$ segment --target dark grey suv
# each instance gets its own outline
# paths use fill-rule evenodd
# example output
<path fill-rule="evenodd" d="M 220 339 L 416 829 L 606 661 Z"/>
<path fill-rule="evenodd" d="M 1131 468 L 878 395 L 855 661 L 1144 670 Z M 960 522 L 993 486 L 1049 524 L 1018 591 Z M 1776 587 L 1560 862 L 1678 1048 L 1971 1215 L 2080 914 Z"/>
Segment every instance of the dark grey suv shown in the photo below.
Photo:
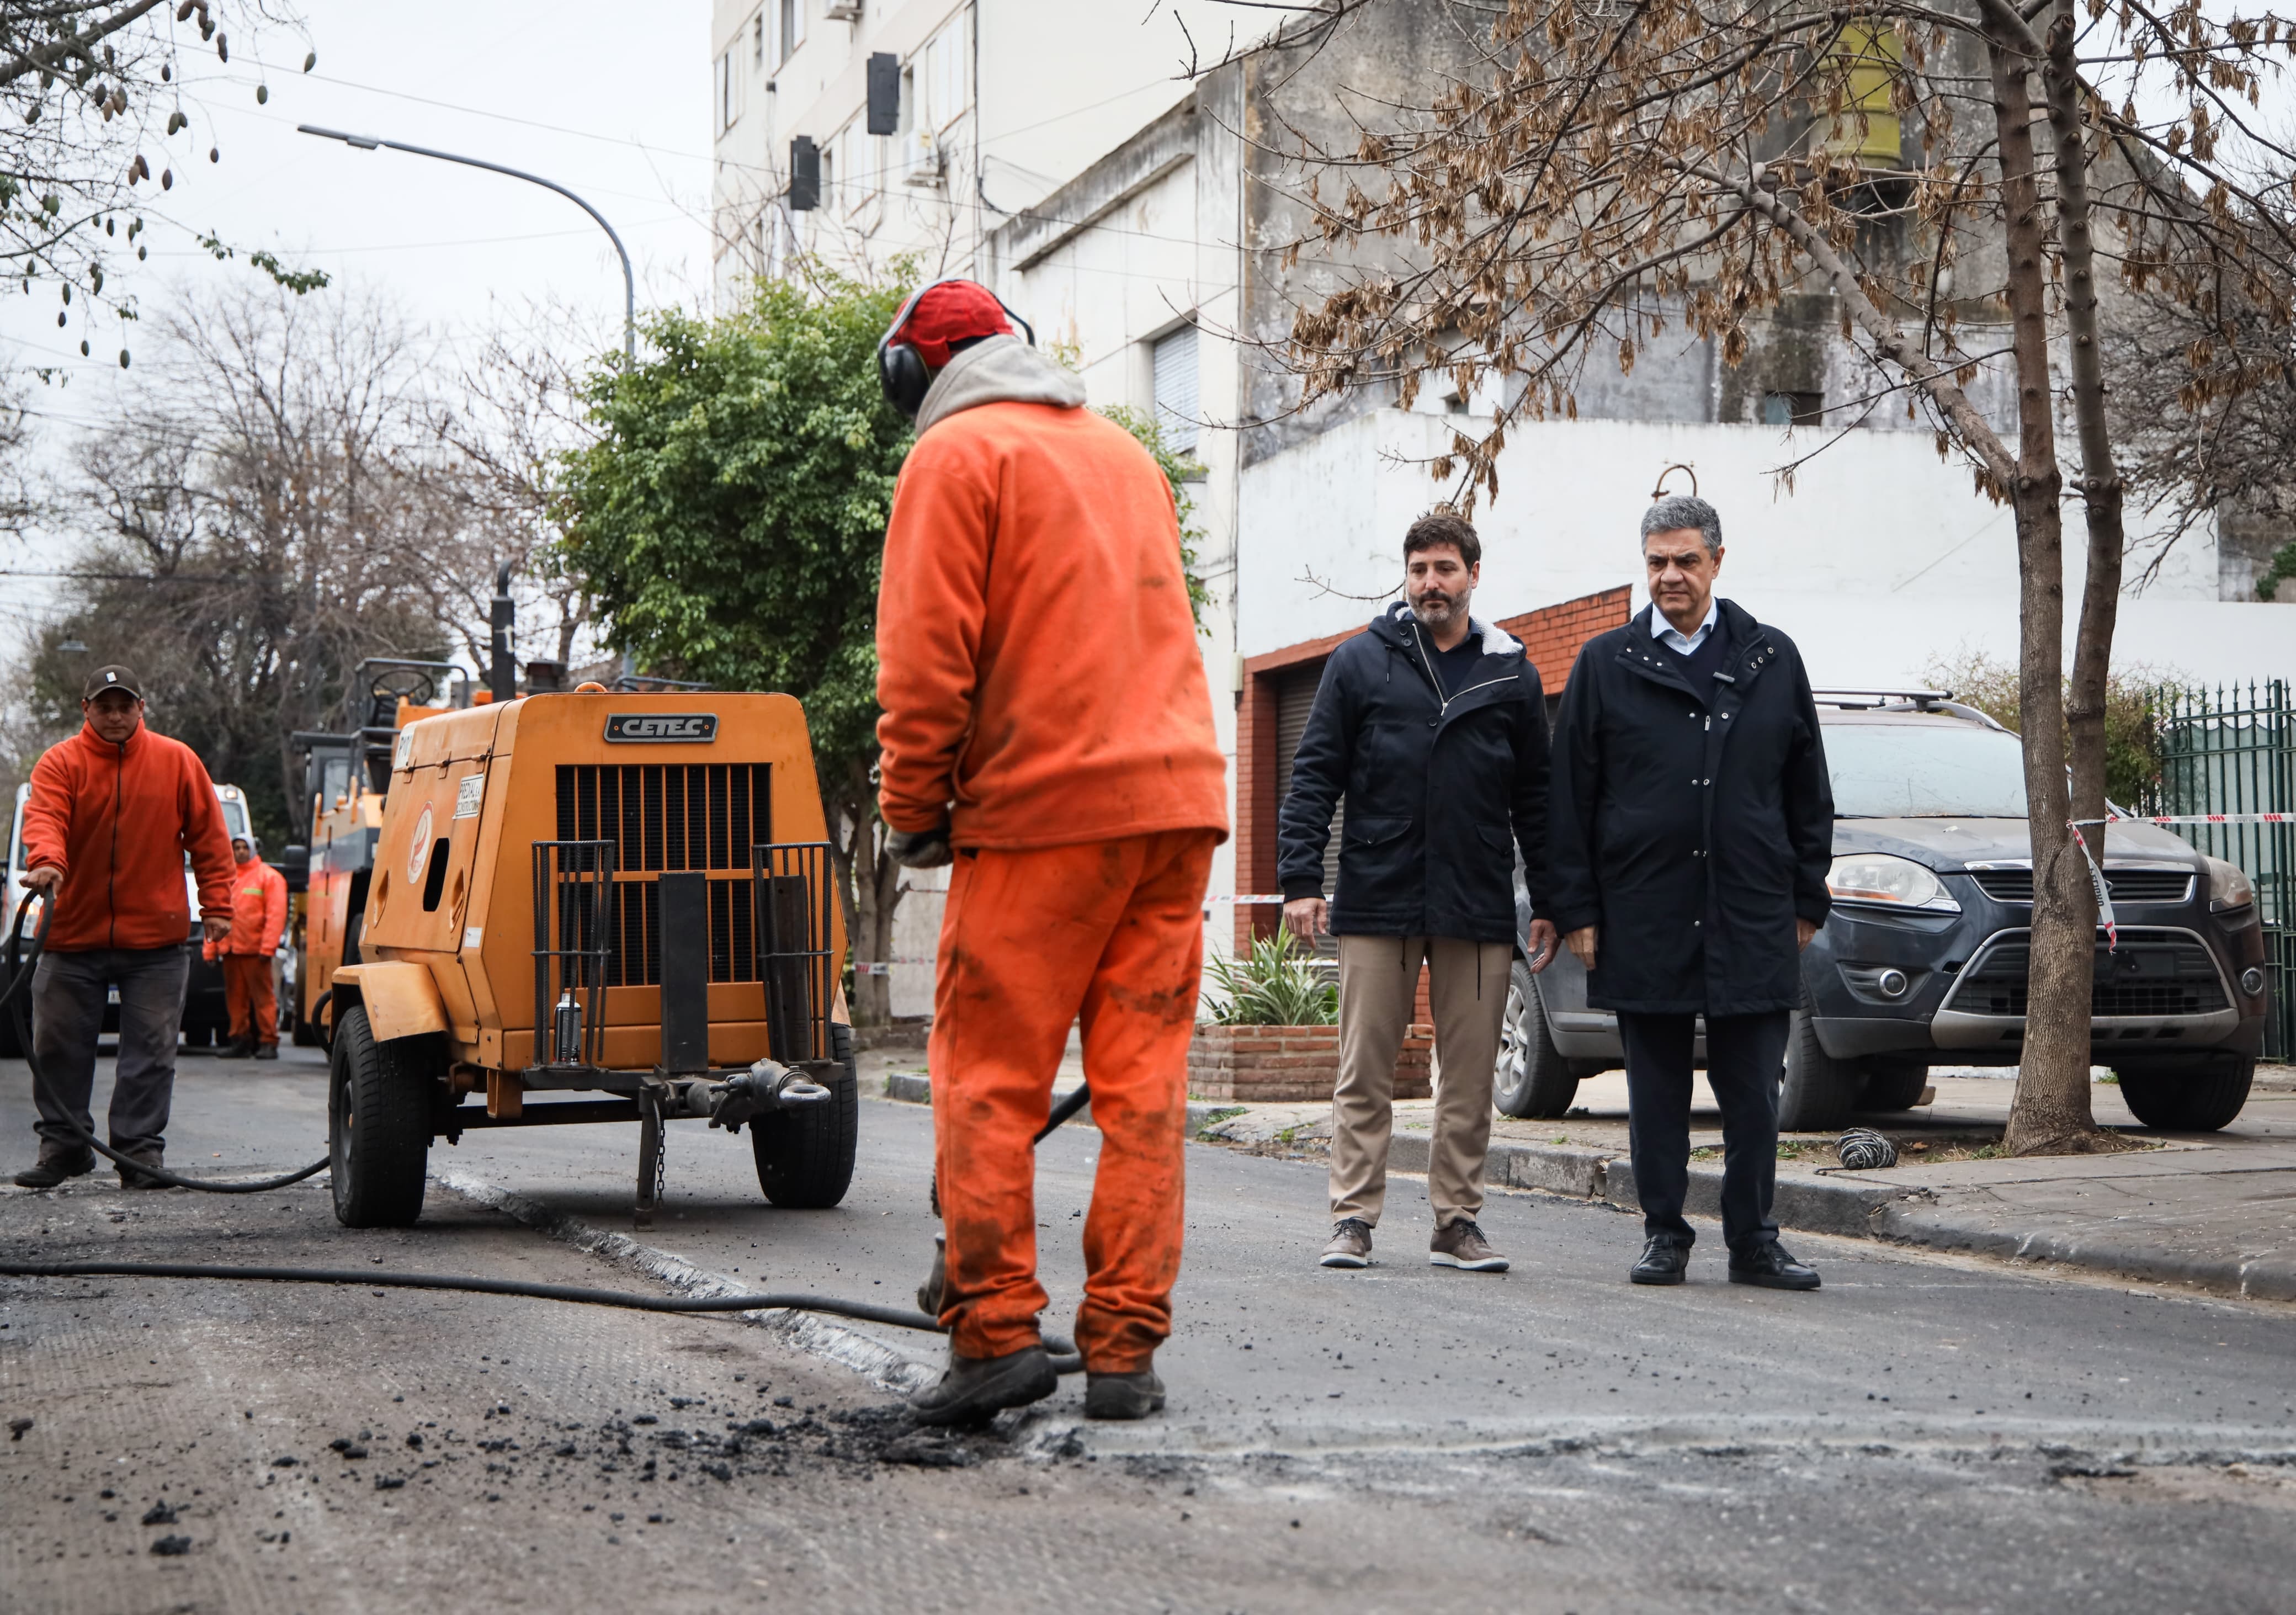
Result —
<path fill-rule="evenodd" d="M 1832 916 L 1803 955 L 1803 1008 L 1796 1013 L 1780 1091 L 1781 1127 L 1803 1131 L 1837 1128 L 1854 1111 L 1899 1111 L 1919 1103 L 1930 1065 L 2014 1065 L 2022 1048 L 2032 886 L 2021 748 L 2015 734 L 1942 693 L 1824 692 L 1817 695 L 1836 806 Z M 2107 834 L 2103 866 L 2119 929 L 2116 949 L 2099 932 L 2094 966 L 2092 1060 L 2114 1069 L 2128 1107 L 2148 1127 L 2210 1131 L 2232 1121 L 2245 1103 L 2266 1025 L 2269 975 L 2251 881 L 2236 865 L 2205 856 L 2159 826 L 2116 823 Z M 1496 1103 L 1508 1115 L 1552 1118 L 1569 1109 L 1579 1078 L 1623 1064 L 1615 1016 L 1587 1007 L 1586 973 L 1567 952 L 1537 978 L 1517 956 L 1496 1076 Z M 1518 881 L 1518 913 L 1527 929 L 1530 907 Z"/>

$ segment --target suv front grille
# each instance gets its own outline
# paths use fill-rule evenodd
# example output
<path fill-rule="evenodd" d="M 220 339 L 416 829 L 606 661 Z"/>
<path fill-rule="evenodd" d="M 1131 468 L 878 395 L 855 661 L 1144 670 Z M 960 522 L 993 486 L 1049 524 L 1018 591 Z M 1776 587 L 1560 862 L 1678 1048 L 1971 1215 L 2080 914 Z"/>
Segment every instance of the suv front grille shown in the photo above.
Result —
<path fill-rule="evenodd" d="M 2177 904 L 2188 900 L 2194 878 L 2188 872 L 2177 870 L 2118 869 L 2108 867 L 2105 872 L 2106 885 L 2115 904 L 2144 905 Z M 1971 875 L 1987 896 L 1998 902 L 2029 905 L 2033 901 L 2033 879 L 2030 868 L 1972 870 Z"/>
<path fill-rule="evenodd" d="M 2137 941 L 2125 938 L 2118 952 L 2109 955 L 2102 943 L 2096 947 L 2091 1011 L 2093 1017 L 2205 1015 L 2228 1007 L 2220 979 L 2205 946 L 2186 937 Z M 2021 1017 L 2026 1015 L 2030 944 L 2021 939 L 1997 944 L 1963 974 L 1950 1007 L 1964 1013 Z"/>
<path fill-rule="evenodd" d="M 556 770 L 558 840 L 611 841 L 616 848 L 607 970 L 608 986 L 660 985 L 659 889 L 652 881 L 629 879 L 632 874 L 666 871 L 709 871 L 709 981 L 759 980 L 755 955 L 751 849 L 754 843 L 771 841 L 770 764 L 636 765 L 560 765 Z"/>

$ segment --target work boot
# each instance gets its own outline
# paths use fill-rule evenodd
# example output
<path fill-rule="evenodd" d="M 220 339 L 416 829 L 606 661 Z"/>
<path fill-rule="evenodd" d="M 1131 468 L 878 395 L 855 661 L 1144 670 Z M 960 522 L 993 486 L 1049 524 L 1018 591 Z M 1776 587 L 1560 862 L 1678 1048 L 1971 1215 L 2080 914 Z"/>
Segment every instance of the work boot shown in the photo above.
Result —
<path fill-rule="evenodd" d="M 1320 1265 L 1326 1267 L 1361 1268 L 1367 1267 L 1372 1247 L 1372 1226 L 1359 1218 L 1342 1218 L 1335 1224 L 1332 1237 L 1319 1259 Z"/>
<path fill-rule="evenodd" d="M 278 1046 L 275 1041 L 258 1045 L 252 1058 L 258 1061 L 275 1061 L 278 1057 Z"/>
<path fill-rule="evenodd" d="M 94 1151 L 85 1145 L 55 1144 L 43 1141 L 37 1165 L 16 1175 L 13 1181 L 18 1186 L 42 1190 L 53 1189 L 70 1178 L 88 1174 L 93 1169 L 96 1158 Z"/>
<path fill-rule="evenodd" d="M 1031 1404 L 1053 1393 L 1058 1378 L 1041 1343 L 997 1357 L 973 1359 L 951 1352 L 949 1366 L 939 1381 L 913 1395 L 910 1406 L 920 1424 L 949 1425 L 984 1422 L 1001 1410 Z"/>
<path fill-rule="evenodd" d="M 218 1056 L 225 1059 L 242 1060 L 249 1058 L 252 1052 L 252 1045 L 249 1040 L 234 1039 L 218 1049 Z"/>
<path fill-rule="evenodd" d="M 1131 1373 L 1099 1373 L 1087 1371 L 1084 1414 L 1087 1419 L 1119 1421 L 1136 1420 L 1165 1409 L 1165 1387 L 1152 1367 Z"/>
<path fill-rule="evenodd" d="M 1431 1242 L 1430 1264 L 1475 1272 L 1505 1272 L 1510 1262 L 1488 1244 L 1478 1225 L 1472 1218 L 1460 1218 L 1437 1230 Z"/>
<path fill-rule="evenodd" d="M 160 1179 L 121 1164 L 118 1168 L 122 1189 L 130 1190 L 156 1190 L 170 1186 Z M 159 1168 L 164 1166 L 163 1149 L 149 1146 L 141 1148 L 121 1148 L 119 1152 L 145 1167 Z"/>

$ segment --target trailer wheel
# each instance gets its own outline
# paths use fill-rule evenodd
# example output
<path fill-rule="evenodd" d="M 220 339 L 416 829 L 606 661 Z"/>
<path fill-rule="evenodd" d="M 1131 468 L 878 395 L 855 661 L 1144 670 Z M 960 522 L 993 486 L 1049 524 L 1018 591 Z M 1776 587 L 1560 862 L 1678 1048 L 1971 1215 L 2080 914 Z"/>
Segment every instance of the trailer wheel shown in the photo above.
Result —
<path fill-rule="evenodd" d="M 760 1188 L 772 1205 L 790 1209 L 826 1209 L 840 1204 L 849 1185 L 857 1146 L 858 1083 L 849 1025 L 831 1022 L 832 1054 L 845 1069 L 830 1082 L 832 1096 L 828 1103 L 766 1114 L 750 1123 L 752 1147 Z"/>
<path fill-rule="evenodd" d="M 422 1207 L 430 1133 L 430 1070 L 423 1054 L 429 1039 L 406 1039 L 381 1045 L 374 1039 L 363 1004 L 346 1010 L 336 1029 L 331 1060 L 329 1120 L 332 1200 L 338 1221 L 351 1227 L 400 1226 L 415 1223 Z"/>

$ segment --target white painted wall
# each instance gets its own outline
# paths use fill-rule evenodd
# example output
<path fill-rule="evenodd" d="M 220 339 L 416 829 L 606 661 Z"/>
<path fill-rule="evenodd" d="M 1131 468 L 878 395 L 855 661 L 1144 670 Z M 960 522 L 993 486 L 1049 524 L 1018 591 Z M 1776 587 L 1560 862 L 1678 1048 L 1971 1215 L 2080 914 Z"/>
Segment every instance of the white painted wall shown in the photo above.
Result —
<path fill-rule="evenodd" d="M 1498 618 L 1628 582 L 1640 589 L 1636 523 L 1664 467 L 1687 463 L 1723 518 L 1726 553 L 1720 591 L 1799 640 L 1815 681 L 1828 684 L 1903 683 L 1968 649 L 2014 660 L 2018 578 L 2012 513 L 1977 495 L 1963 465 L 1939 462 L 1929 439 L 1912 433 L 1853 432 L 1802 468 L 1787 493 L 1771 470 L 1814 444 L 1769 427 L 1595 422 L 1539 423 L 1513 432 L 1500 461 L 1500 496 L 1475 515 L 1486 551 L 1478 614 Z M 1361 416 L 1242 473 L 1239 645 L 1247 657 L 1362 623 L 1377 607 L 1320 590 L 1305 573 L 1347 594 L 1375 594 L 1398 582 L 1400 535 L 1441 492 L 1418 464 L 1447 444 L 1452 423 L 1440 415 L 1386 410 Z M 2267 606 L 2218 602 L 2214 536 L 2195 536 L 2171 551 L 2152 584 L 2123 600 L 2116 660 L 2211 680 L 2296 675 L 2296 618 Z M 2068 600 L 2077 603 L 2081 560 L 2077 512 L 2069 516 Z M 1690 479 L 1675 471 L 1669 490 L 1687 492 Z M 2133 513 L 2133 535 L 2143 545 L 2143 516 Z"/>

